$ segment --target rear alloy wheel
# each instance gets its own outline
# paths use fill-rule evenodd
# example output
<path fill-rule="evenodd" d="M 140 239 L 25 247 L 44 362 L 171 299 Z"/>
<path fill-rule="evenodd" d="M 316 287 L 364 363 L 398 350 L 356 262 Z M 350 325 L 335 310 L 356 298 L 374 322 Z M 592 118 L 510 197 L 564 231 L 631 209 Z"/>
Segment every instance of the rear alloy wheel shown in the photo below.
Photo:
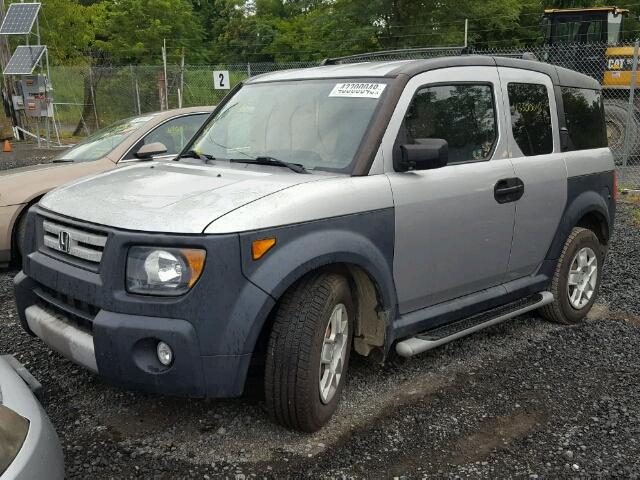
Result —
<path fill-rule="evenodd" d="M 577 310 L 584 308 L 589 302 L 595 293 L 598 277 L 598 259 L 594 251 L 589 247 L 584 247 L 576 253 L 570 265 L 569 274 L 567 282 L 567 296 L 572 307 Z"/>
<path fill-rule="evenodd" d="M 337 407 L 345 382 L 351 348 L 355 310 L 349 282 L 343 276 L 333 273 L 310 274 L 291 288 L 283 297 L 277 310 L 268 345 L 265 369 L 265 398 L 268 410 L 273 419 L 288 428 L 310 432 L 318 430 L 331 418 Z"/>
<path fill-rule="evenodd" d="M 553 277 L 550 290 L 554 297 L 554 301 L 540 309 L 542 315 L 549 320 L 560 323 L 569 324 L 580 322 L 588 313 L 592 307 L 597 295 L 601 278 L 600 271 L 603 263 L 604 249 L 594 232 L 585 228 L 575 227 L 572 231 L 564 246 Z"/>

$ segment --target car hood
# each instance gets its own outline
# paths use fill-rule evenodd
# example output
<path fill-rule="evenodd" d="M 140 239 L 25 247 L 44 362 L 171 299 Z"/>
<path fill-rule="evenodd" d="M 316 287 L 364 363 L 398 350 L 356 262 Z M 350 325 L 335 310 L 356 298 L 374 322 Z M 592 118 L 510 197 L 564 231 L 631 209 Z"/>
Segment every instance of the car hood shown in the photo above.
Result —
<path fill-rule="evenodd" d="M 214 220 L 242 206 L 274 193 L 298 184 L 325 179 L 334 175 L 324 173 L 300 174 L 278 167 L 265 167 L 235 164 L 197 165 L 173 162 L 167 163 L 154 162 L 119 169 L 83 179 L 52 191 L 40 201 L 40 206 L 55 213 L 97 224 L 138 231 L 193 234 L 202 232 Z"/>

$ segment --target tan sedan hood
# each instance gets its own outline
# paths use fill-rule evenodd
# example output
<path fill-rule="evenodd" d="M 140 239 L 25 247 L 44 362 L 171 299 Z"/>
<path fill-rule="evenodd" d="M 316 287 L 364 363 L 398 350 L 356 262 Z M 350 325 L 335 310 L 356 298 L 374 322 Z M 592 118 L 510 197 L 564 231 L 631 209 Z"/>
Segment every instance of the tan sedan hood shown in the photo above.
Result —
<path fill-rule="evenodd" d="M 97 161 L 73 163 L 56 163 L 42 164 L 0 171 L 0 206 L 24 204 L 58 186 L 80 177 L 101 172 L 115 167 L 113 163 L 105 158 Z"/>

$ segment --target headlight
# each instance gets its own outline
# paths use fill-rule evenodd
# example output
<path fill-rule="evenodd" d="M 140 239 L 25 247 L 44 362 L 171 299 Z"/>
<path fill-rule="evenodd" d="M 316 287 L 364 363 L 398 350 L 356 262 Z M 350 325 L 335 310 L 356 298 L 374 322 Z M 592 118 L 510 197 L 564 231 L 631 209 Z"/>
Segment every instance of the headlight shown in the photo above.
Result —
<path fill-rule="evenodd" d="M 184 294 L 196 283 L 202 272 L 206 254 L 204 250 L 198 249 L 139 247 L 131 247 L 128 253 L 126 275 L 127 291 L 138 294 L 169 296 L 176 296 Z"/>
<path fill-rule="evenodd" d="M 0 477 L 13 461 L 21 449 L 27 435 L 29 427 L 29 421 L 12 410 L 0 404 Z"/>

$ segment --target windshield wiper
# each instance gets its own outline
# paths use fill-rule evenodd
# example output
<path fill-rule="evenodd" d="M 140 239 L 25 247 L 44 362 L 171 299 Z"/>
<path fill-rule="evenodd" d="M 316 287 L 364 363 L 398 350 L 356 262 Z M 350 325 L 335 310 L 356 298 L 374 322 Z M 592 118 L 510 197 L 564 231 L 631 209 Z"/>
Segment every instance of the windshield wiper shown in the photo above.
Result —
<path fill-rule="evenodd" d="M 284 167 L 288 168 L 297 173 L 309 173 L 303 165 L 296 163 L 287 162 L 273 157 L 267 156 L 259 156 L 255 158 L 237 159 L 231 159 L 230 162 L 235 163 L 242 163 L 260 165 L 267 165 Z"/>
<path fill-rule="evenodd" d="M 182 158 L 193 158 L 202 160 L 204 164 L 208 163 L 208 161 L 214 160 L 216 159 L 212 155 L 199 153 L 194 150 L 190 150 L 175 158 L 174 161 L 178 161 Z"/>
<path fill-rule="evenodd" d="M 67 159 L 55 159 L 51 162 L 54 163 L 73 163 L 74 161 L 75 160 Z"/>

